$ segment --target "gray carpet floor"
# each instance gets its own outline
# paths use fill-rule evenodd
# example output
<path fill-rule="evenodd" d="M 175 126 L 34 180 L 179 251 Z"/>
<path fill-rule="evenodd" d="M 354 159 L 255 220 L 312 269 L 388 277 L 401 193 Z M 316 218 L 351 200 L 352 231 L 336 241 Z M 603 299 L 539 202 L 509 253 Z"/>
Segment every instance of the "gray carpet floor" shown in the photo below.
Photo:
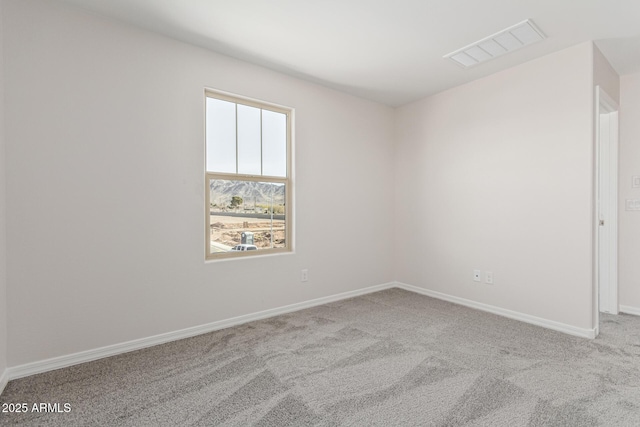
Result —
<path fill-rule="evenodd" d="M 0 425 L 69 426 L 411 426 L 640 426 L 640 316 L 603 316 L 600 336 L 594 340 L 578 338 L 397 289 L 390 289 L 105 359 L 12 381 L 0 398 L 3 403 L 59 402 L 71 404 L 71 413 L 0 414 Z"/>

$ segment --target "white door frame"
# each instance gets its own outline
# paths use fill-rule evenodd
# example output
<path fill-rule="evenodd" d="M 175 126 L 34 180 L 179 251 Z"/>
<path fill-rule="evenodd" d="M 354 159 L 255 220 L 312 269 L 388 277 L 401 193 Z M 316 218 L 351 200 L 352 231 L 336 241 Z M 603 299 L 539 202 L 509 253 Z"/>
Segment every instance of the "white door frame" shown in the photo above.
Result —
<path fill-rule="evenodd" d="M 595 185 L 596 189 L 595 206 L 595 281 L 595 302 L 596 336 L 599 331 L 599 323 L 600 311 L 614 314 L 618 314 L 618 215 L 618 105 L 600 86 L 596 86 L 595 91 L 595 160 Z M 601 202 L 601 194 L 604 199 Z"/>

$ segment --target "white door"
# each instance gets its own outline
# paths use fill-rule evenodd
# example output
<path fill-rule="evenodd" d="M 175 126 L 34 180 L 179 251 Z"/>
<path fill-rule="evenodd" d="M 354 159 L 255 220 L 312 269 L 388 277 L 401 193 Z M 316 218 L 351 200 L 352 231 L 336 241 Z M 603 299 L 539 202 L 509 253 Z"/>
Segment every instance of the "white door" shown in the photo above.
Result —
<path fill-rule="evenodd" d="M 597 118 L 597 224 L 597 260 L 598 308 L 600 312 L 618 314 L 617 254 L 617 234 L 618 230 L 617 205 L 618 142 L 618 118 L 617 105 L 598 87 L 597 100 L 598 113 Z"/>

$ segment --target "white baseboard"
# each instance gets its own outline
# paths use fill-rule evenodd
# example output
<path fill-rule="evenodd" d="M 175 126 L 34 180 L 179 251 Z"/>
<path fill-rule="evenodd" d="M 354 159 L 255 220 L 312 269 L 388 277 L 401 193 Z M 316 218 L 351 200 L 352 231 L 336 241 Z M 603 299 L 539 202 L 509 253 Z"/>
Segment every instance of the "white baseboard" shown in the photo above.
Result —
<path fill-rule="evenodd" d="M 85 351 L 8 368 L 2 378 L 6 382 L 15 379 L 71 366 L 141 349 L 206 333 L 242 324 L 304 309 L 395 287 L 395 282 L 383 284 L 311 300 L 241 316 L 236 317 L 176 331 Z"/>
<path fill-rule="evenodd" d="M 527 323 L 561 332 L 572 335 L 592 339 L 597 335 L 595 329 L 584 329 L 558 322 L 537 317 L 518 312 L 458 297 L 414 286 L 399 282 L 396 282 L 396 287 L 409 291 L 421 294 L 446 301 L 495 314 Z"/>
<path fill-rule="evenodd" d="M 1 396 L 8 382 L 8 371 L 6 368 L 0 375 L 0 396 Z"/>
<path fill-rule="evenodd" d="M 392 282 L 294 304 L 214 322 L 207 324 L 99 348 L 7 368 L 0 377 L 0 395 L 9 380 L 20 378 L 121 354 L 226 328 L 287 313 L 375 292 L 395 287 L 409 291 L 484 311 L 580 337 L 595 338 L 595 330 L 578 328 L 573 326 L 485 304 L 398 282 Z M 640 315 L 640 309 L 621 306 L 619 310 L 627 313 Z"/>
<path fill-rule="evenodd" d="M 629 306 L 623 305 L 619 305 L 619 311 L 623 313 L 635 315 L 640 316 L 640 308 Z"/>

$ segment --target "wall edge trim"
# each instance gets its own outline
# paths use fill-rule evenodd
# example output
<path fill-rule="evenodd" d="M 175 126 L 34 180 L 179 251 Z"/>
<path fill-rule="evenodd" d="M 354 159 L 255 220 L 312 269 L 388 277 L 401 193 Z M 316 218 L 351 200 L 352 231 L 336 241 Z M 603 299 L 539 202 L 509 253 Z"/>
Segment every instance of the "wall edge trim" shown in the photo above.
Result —
<path fill-rule="evenodd" d="M 400 282 L 391 282 L 342 293 L 244 315 L 157 335 L 52 358 L 7 368 L 0 377 L 0 395 L 10 380 L 16 379 L 105 358 L 215 331 L 300 310 L 355 297 L 392 288 L 397 288 L 509 318 L 575 336 L 592 339 L 596 337 L 596 330 L 580 328 L 570 325 L 454 296 Z M 620 306 L 620 312 L 640 315 L 640 309 L 626 306 Z"/>
<path fill-rule="evenodd" d="M 636 307 L 623 305 L 619 305 L 619 311 L 623 313 L 628 314 L 640 316 L 640 308 Z"/>
<path fill-rule="evenodd" d="M 596 337 L 596 329 L 586 329 L 522 313 L 458 297 L 404 283 L 400 282 L 396 282 L 396 287 L 409 291 L 472 308 L 498 315 L 549 329 L 575 336 L 591 339 Z"/>
<path fill-rule="evenodd" d="M 5 388 L 8 383 L 9 380 L 8 369 L 5 369 L 0 376 L 0 397 L 4 391 Z"/>
<path fill-rule="evenodd" d="M 316 306 L 388 289 L 394 287 L 395 281 L 332 295 L 253 313 L 174 331 L 97 348 L 20 365 L 7 368 L 1 378 L 5 383 L 12 380 L 97 360 L 142 349 L 231 327 Z"/>

